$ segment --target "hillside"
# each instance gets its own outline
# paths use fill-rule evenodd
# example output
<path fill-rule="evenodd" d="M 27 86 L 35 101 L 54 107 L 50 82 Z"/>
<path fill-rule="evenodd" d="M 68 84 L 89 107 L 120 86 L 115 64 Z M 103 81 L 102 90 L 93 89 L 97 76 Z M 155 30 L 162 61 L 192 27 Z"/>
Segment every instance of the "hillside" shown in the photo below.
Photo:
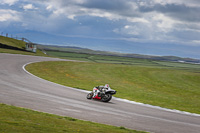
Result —
<path fill-rule="evenodd" d="M 33 55 L 43 56 L 46 54 L 44 54 L 39 50 L 38 49 L 36 53 L 29 52 L 25 50 L 25 46 L 26 42 L 24 42 L 24 41 L 11 38 L 2 36 L 0 36 L 0 53 L 5 53 L 18 54 Z"/>
<path fill-rule="evenodd" d="M 24 50 L 25 49 L 25 45 L 26 43 L 20 40 L 15 39 L 7 37 L 1 36 L 0 37 L 0 48 L 3 48 L 7 49 L 5 48 L 10 49 L 8 48 L 13 49 Z"/>
<path fill-rule="evenodd" d="M 37 46 L 38 50 L 36 53 L 28 52 L 25 50 L 25 46 L 26 42 L 8 37 L 0 36 L 0 53 L 7 53 L 33 55 L 46 56 L 45 54 L 52 56 L 55 56 L 50 53 L 55 52 L 53 53 L 58 52 L 64 56 L 65 54 L 66 53 L 79 54 L 80 57 L 88 55 L 93 55 L 108 56 L 133 58 L 140 59 L 145 59 L 161 61 L 169 61 L 174 62 L 189 63 L 200 64 L 200 59 L 184 58 L 173 56 L 155 56 L 149 55 L 133 54 L 119 53 L 115 52 L 103 51 L 92 50 L 90 49 L 77 47 L 69 46 L 62 46 L 48 45 L 44 45 L 38 44 Z M 56 56 L 59 57 L 61 56 Z"/>
<path fill-rule="evenodd" d="M 175 62 L 190 63 L 200 63 L 200 59 L 184 58 L 173 56 L 155 56 L 149 55 L 133 54 L 129 54 L 113 52 L 103 51 L 98 51 L 85 48 L 75 47 L 67 46 L 63 46 L 45 45 L 38 45 L 38 48 L 42 50 L 42 51 L 46 51 L 47 55 L 49 51 L 60 52 L 74 53 L 85 54 L 103 55 L 111 56 L 124 57 L 134 58 L 143 59 L 157 60 L 162 61 L 171 61 Z"/>

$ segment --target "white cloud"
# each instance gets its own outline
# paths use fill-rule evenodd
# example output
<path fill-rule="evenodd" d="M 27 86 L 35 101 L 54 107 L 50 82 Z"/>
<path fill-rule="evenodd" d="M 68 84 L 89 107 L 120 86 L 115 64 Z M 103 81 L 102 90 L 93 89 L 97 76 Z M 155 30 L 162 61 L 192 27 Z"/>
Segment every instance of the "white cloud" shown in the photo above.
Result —
<path fill-rule="evenodd" d="M 157 14 L 159 13 L 155 14 L 152 18 L 152 21 L 156 26 L 158 29 L 157 30 L 165 32 L 168 32 L 174 29 L 174 25 L 176 22 L 176 21 L 168 17 L 163 14 Z"/>
<path fill-rule="evenodd" d="M 9 6 L 13 5 L 18 1 L 20 0 L 0 0 L 0 3 L 3 4 L 8 4 Z"/>
<path fill-rule="evenodd" d="M 199 22 L 200 18 L 197 11 L 198 11 L 197 7 L 200 7 L 200 0 L 189 0 L 191 1 L 183 0 L 139 0 L 135 1 L 129 0 L 124 1 L 118 0 L 103 1 L 97 0 L 33 0 L 35 1 L 21 0 L 19 3 L 19 0 L 0 0 L 1 4 L 13 5 L 17 2 L 25 11 L 30 10 L 34 10 L 34 12 L 19 13 L 19 12 L 11 10 L 5 11 L 2 8 L 0 11 L 0 22 L 13 21 L 20 21 L 20 13 L 22 15 L 21 20 L 23 20 L 23 26 L 27 28 L 38 29 L 48 32 L 48 31 L 52 31 L 55 29 L 62 29 L 62 26 L 66 26 L 73 25 L 72 23 L 81 23 L 81 25 L 87 27 L 84 22 L 79 22 L 79 18 L 83 19 L 82 15 L 92 20 L 94 17 L 98 17 L 102 20 L 116 22 L 118 23 L 110 29 L 109 33 L 114 33 L 119 35 L 124 40 L 146 42 L 150 41 L 177 42 L 177 43 L 185 41 L 184 35 L 180 37 L 179 34 L 190 30 L 190 31 L 195 32 L 200 32 L 200 27 Z M 93 22 L 91 24 L 94 28 L 96 24 Z M 170 34 L 175 32 L 173 31 L 178 31 L 177 34 Z M 193 41 L 194 43 L 198 43 L 198 37 L 197 41 Z M 109 29 L 104 29 L 106 33 Z M 71 19 L 69 23 L 69 19 Z"/>
<path fill-rule="evenodd" d="M 199 3 L 200 5 L 200 1 L 198 0 L 152 0 L 155 2 L 153 3 L 165 5 L 168 4 L 182 4 L 192 7 L 200 7 Z"/>
<path fill-rule="evenodd" d="M 125 29 L 129 29 L 131 27 L 129 25 L 125 25 L 124 27 Z"/>
<path fill-rule="evenodd" d="M 23 8 L 25 10 L 37 9 L 39 9 L 35 7 L 31 4 L 26 4 L 28 5 L 24 5 Z"/>
<path fill-rule="evenodd" d="M 0 22 L 15 21 L 20 21 L 20 13 L 16 11 L 8 9 L 0 9 Z"/>
<path fill-rule="evenodd" d="M 144 35 L 148 32 L 144 33 L 142 33 L 140 32 L 144 30 L 139 29 L 141 28 L 140 25 L 136 24 L 134 25 L 126 25 L 123 27 L 114 29 L 113 32 L 123 35 L 128 35 L 129 37 L 129 41 L 131 37 L 132 39 L 130 40 L 134 39 L 134 42 L 136 38 L 139 38 L 143 36 L 144 38 Z"/>
<path fill-rule="evenodd" d="M 200 46 L 200 40 L 194 40 L 192 41 L 195 45 L 196 46 Z"/>
<path fill-rule="evenodd" d="M 126 22 L 125 26 L 114 28 L 113 32 L 118 34 L 123 35 L 123 37 L 127 36 L 130 40 L 136 40 L 135 36 L 141 37 L 137 39 L 145 40 L 174 41 L 182 41 L 176 38 L 176 35 L 169 34 L 175 30 L 181 31 L 179 32 L 184 32 L 185 28 L 189 29 L 195 23 L 191 22 L 187 22 L 185 17 L 181 10 L 183 10 L 189 6 L 193 6 L 196 4 L 197 8 L 200 4 L 198 4 L 197 0 L 190 0 L 193 2 L 182 0 L 145 0 L 136 2 L 127 0 L 126 2 L 122 2 L 117 0 L 115 1 L 119 7 L 114 4 L 110 4 L 105 5 L 106 2 L 104 1 L 97 3 L 97 4 L 91 0 L 83 1 L 85 0 L 77 0 L 75 1 L 71 0 L 67 1 L 61 0 L 52 0 L 47 3 L 46 9 L 53 11 L 54 18 L 60 16 L 64 16 L 70 19 L 75 20 L 80 16 L 101 17 L 110 20 L 121 20 Z M 131 34 L 134 39 L 130 39 Z M 141 7 L 145 7 L 143 9 L 144 11 L 141 10 Z M 179 16 L 178 20 L 176 16 Z M 186 24 L 188 26 L 182 26 Z M 191 10 L 189 8 L 188 12 Z"/>
<path fill-rule="evenodd" d="M 52 10 L 53 5 L 52 7 L 52 5 L 49 5 L 45 8 L 48 10 Z"/>
<path fill-rule="evenodd" d="M 149 23 L 149 21 L 145 18 L 141 18 L 131 17 L 127 17 L 127 20 L 130 22 L 134 22 L 145 23 Z"/>

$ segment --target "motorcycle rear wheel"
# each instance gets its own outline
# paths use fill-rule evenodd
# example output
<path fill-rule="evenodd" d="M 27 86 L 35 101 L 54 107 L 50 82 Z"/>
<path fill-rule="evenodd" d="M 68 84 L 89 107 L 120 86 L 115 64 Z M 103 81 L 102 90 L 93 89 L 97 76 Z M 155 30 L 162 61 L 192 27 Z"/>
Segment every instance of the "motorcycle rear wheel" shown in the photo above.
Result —
<path fill-rule="evenodd" d="M 112 98 L 112 95 L 111 94 L 107 94 L 103 97 L 102 97 L 101 101 L 105 102 L 109 102 Z"/>

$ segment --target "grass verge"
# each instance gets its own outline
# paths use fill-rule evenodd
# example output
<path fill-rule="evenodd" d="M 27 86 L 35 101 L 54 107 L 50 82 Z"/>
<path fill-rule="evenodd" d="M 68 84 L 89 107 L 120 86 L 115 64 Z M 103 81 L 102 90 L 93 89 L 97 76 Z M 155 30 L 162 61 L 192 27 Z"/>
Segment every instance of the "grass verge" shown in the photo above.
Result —
<path fill-rule="evenodd" d="M 67 86 L 83 89 L 90 90 L 95 86 L 99 85 L 103 85 L 106 83 L 110 84 L 111 87 L 119 92 L 115 96 L 135 101 L 167 108 L 174 109 L 196 113 L 200 113 L 200 98 L 199 100 L 200 92 L 200 69 L 195 68 L 187 68 L 187 70 L 182 70 L 178 67 L 154 67 L 127 65 L 114 64 L 96 63 L 86 62 L 82 63 L 78 62 L 41 62 L 28 65 L 26 68 L 31 73 L 47 80 Z"/>
<path fill-rule="evenodd" d="M 131 130 L 121 127 L 110 126 L 101 124 L 99 124 L 87 121 L 84 121 L 68 117 L 64 117 L 51 114 L 44 113 L 22 108 L 11 106 L 3 104 L 0 104 L 0 132 L 3 133 L 11 133 L 15 132 L 24 133 L 62 133 L 66 132 L 81 133 L 143 133 L 145 132 Z"/>

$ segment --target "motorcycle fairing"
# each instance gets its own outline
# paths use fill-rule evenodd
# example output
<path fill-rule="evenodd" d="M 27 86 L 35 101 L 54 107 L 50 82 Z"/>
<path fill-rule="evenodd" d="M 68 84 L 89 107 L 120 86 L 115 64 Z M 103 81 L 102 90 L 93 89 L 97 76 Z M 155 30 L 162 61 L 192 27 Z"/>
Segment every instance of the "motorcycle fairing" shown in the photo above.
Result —
<path fill-rule="evenodd" d="M 99 90 L 96 88 L 94 88 L 93 90 L 94 96 L 93 94 L 93 99 L 97 99 L 101 100 L 101 96 L 100 98 L 98 95 Z"/>

